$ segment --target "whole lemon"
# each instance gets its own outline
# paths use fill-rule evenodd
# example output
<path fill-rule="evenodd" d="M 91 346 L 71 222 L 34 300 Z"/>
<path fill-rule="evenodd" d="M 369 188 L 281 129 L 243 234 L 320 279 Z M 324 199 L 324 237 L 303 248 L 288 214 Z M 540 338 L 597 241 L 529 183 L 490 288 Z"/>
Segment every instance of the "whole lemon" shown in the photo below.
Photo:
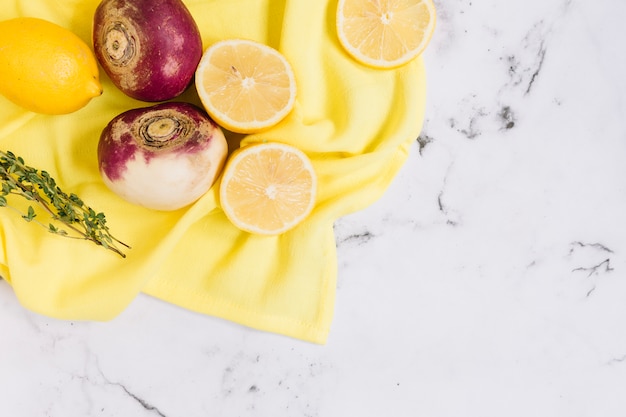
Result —
<path fill-rule="evenodd" d="M 30 17 L 20 17 L 0 22 L 0 93 L 16 104 L 30 111 L 46 114 L 65 114 L 73 112 L 83 107 L 93 98 L 102 94 L 102 88 L 99 78 L 99 71 L 95 56 L 86 43 L 71 31 L 49 21 Z"/>

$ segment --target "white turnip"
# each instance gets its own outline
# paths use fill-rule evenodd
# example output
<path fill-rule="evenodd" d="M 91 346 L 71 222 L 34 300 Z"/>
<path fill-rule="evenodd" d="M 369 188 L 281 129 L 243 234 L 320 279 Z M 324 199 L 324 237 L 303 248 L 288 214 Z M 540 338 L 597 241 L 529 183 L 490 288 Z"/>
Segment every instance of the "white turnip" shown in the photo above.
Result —
<path fill-rule="evenodd" d="M 104 183 L 115 193 L 129 202 L 153 209 L 169 211 L 184 207 L 195 201 L 209 190 L 221 172 L 228 152 L 227 142 L 221 129 L 203 110 L 189 103 L 171 102 L 127 111 L 116 116 L 102 131 L 97 150 L 99 167 Z"/>

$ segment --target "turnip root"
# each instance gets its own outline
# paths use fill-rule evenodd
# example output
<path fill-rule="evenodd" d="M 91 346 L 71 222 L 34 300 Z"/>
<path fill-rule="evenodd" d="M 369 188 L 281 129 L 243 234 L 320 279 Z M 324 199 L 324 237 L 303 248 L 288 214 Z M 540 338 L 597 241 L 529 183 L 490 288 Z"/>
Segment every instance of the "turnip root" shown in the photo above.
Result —
<path fill-rule="evenodd" d="M 221 129 L 203 110 L 189 103 L 171 102 L 127 111 L 116 116 L 103 130 L 98 145 L 98 157 L 99 169 L 105 184 L 115 193 L 129 202 L 156 210 L 170 211 L 184 207 L 194 202 L 209 190 L 221 172 L 228 152 L 227 142 Z"/>
<path fill-rule="evenodd" d="M 96 9 L 93 24 L 93 42 L 95 55 L 106 73 L 114 84 L 128 96 L 142 101 L 153 102 L 170 100 L 182 94 L 191 83 L 197 66 L 202 55 L 202 42 L 198 27 L 189 11 L 181 0 L 103 0 Z"/>

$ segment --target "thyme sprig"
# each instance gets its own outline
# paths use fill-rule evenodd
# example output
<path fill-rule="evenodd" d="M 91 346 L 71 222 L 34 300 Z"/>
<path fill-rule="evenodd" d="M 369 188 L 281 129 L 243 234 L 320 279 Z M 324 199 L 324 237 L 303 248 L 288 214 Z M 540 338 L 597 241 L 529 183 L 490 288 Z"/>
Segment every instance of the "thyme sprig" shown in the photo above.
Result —
<path fill-rule="evenodd" d="M 112 236 L 107 225 L 104 213 L 95 211 L 87 205 L 74 193 L 67 194 L 58 187 L 55 180 L 46 171 L 40 170 L 27 166 L 22 158 L 9 151 L 5 152 L 0 150 L 0 177 L 2 188 L 0 192 L 0 207 L 7 207 L 19 213 L 25 221 L 41 225 L 51 233 L 70 238 L 88 240 L 107 249 L 112 251 L 125 258 L 126 256 L 118 246 L 131 247 Z M 28 205 L 26 212 L 9 204 L 9 194 L 22 197 L 29 201 L 33 202 L 50 216 L 51 220 L 47 225 L 39 220 L 33 205 Z"/>

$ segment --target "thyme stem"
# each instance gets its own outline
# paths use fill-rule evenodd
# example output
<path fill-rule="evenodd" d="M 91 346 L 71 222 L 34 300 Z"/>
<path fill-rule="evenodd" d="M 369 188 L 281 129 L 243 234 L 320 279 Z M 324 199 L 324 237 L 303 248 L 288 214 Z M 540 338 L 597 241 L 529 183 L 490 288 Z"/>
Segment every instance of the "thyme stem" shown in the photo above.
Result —
<path fill-rule="evenodd" d="M 114 252 L 121 256 L 127 257 L 118 246 L 129 248 L 131 247 L 116 238 L 109 231 L 104 213 L 98 213 L 88 206 L 75 194 L 67 194 L 58 187 L 55 180 L 45 171 L 41 171 L 26 165 L 23 159 L 9 151 L 5 152 L 0 150 L 0 178 L 2 186 L 0 193 L 0 207 L 6 207 L 18 212 L 26 221 L 41 225 L 50 232 L 64 237 L 87 240 Z M 31 204 L 25 212 L 9 204 L 8 196 L 18 196 L 33 202 L 50 216 L 52 222 L 47 225 L 35 218 L 37 214 Z"/>

